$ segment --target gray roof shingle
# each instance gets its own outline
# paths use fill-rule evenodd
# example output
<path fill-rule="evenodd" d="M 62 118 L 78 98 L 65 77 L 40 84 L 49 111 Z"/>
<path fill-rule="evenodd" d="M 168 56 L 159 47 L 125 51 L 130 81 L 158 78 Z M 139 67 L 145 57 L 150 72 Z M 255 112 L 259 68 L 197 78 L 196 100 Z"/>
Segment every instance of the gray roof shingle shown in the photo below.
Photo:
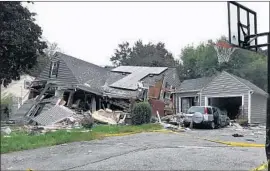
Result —
<path fill-rule="evenodd" d="M 234 77 L 249 88 L 251 89 L 249 90 L 252 90 L 256 93 L 263 95 L 268 95 L 267 92 L 266 92 L 254 84 L 247 80 L 239 77 L 235 75 L 228 73 L 229 74 Z"/>
<path fill-rule="evenodd" d="M 63 54 L 58 52 L 58 54 L 65 62 L 70 70 L 71 70 L 78 82 L 82 84 L 87 83 L 92 85 L 97 84 L 97 86 L 92 86 L 94 87 L 98 87 L 102 81 L 106 78 L 107 73 L 109 70 L 107 69 L 88 62 L 82 60 L 68 55 Z"/>
<path fill-rule="evenodd" d="M 57 52 L 52 60 L 57 61 L 61 60 L 64 63 L 59 67 L 64 67 L 60 72 L 68 72 L 71 76 L 66 76 L 59 80 L 63 82 L 69 83 L 69 78 L 73 78 L 72 83 L 77 85 L 77 87 L 83 90 L 92 92 L 98 94 L 112 94 L 118 97 L 125 97 L 127 98 L 132 97 L 136 97 L 137 93 L 137 82 L 142 80 L 146 86 L 153 85 L 155 81 L 160 80 L 163 74 L 165 74 L 165 79 L 170 85 L 176 86 L 180 84 L 176 69 L 172 69 L 165 67 L 152 67 L 130 66 L 121 66 L 116 68 L 110 69 L 104 68 L 96 65 L 68 55 L 58 52 Z M 47 71 L 42 74 L 45 79 L 50 75 L 47 73 L 49 70 L 47 66 Z M 128 73 L 124 75 L 120 72 Z M 137 72 L 142 70 L 145 72 Z M 148 75 L 152 73 L 152 76 Z"/>
<path fill-rule="evenodd" d="M 31 119 L 34 121 L 40 124 L 45 126 L 47 125 L 51 125 L 64 119 L 73 115 L 74 115 L 74 112 L 71 110 L 65 107 L 57 105 L 55 105 L 55 106 L 46 111 L 45 111 L 41 113 L 37 116 Z"/>
<path fill-rule="evenodd" d="M 185 80 L 182 82 L 180 86 L 177 90 L 178 91 L 182 92 L 195 91 L 199 91 L 206 86 L 206 85 L 212 81 L 214 77 L 203 77 L 201 78 Z"/>
<path fill-rule="evenodd" d="M 195 91 L 199 91 L 203 88 L 215 78 L 219 76 L 219 75 L 223 73 L 221 72 L 211 77 L 206 77 L 194 79 L 184 80 L 181 84 L 177 91 L 182 92 Z M 239 77 L 235 75 L 229 73 L 225 71 L 222 72 L 225 72 L 233 77 L 249 88 L 249 89 L 254 91 L 256 93 L 263 95 L 267 95 L 267 93 L 263 90 L 254 84 L 247 80 Z"/>

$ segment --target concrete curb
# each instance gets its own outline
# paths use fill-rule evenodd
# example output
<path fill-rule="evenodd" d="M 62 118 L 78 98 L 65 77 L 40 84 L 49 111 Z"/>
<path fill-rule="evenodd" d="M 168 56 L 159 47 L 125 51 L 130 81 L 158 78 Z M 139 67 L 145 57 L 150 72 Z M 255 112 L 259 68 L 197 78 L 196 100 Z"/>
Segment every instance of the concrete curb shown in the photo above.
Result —
<path fill-rule="evenodd" d="M 267 171 L 268 164 L 266 163 L 268 162 L 266 162 L 262 164 L 256 168 L 251 170 L 252 171 Z"/>
<path fill-rule="evenodd" d="M 134 132 L 126 133 L 112 134 L 105 134 L 102 136 L 107 137 L 122 136 L 124 136 L 136 134 L 141 133 L 152 132 L 167 133 L 172 133 L 174 132 L 169 130 L 163 129 L 159 130 L 147 131 L 143 132 L 145 131 L 141 132 Z"/>
<path fill-rule="evenodd" d="M 265 144 L 257 144 L 253 143 L 237 142 L 229 142 L 217 140 L 203 139 L 211 142 L 219 143 L 235 147 L 256 147 L 261 148 L 265 147 Z"/>

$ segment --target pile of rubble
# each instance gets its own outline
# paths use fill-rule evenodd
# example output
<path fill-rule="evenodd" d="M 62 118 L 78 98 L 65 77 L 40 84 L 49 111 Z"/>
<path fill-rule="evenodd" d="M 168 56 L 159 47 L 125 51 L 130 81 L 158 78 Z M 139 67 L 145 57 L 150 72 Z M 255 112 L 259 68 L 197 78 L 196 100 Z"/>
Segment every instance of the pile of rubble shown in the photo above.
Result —
<path fill-rule="evenodd" d="M 37 126 L 29 126 L 34 135 L 35 133 L 33 132 L 39 132 L 44 133 L 49 131 L 53 131 L 61 129 L 67 129 L 80 128 L 84 127 L 87 128 L 91 128 L 95 122 L 96 123 L 114 125 L 119 124 L 123 124 L 127 115 L 120 111 L 113 111 L 109 109 L 103 110 L 101 109 L 92 113 L 89 111 L 86 112 L 82 115 L 74 113 L 73 111 L 63 106 L 60 107 L 62 108 L 66 108 L 60 112 L 62 113 L 53 112 L 52 114 L 51 112 L 51 118 L 48 119 L 46 121 L 42 122 L 44 124 Z M 37 118 L 34 120 L 40 123 L 41 123 L 39 119 L 43 116 L 39 114 L 39 118 Z M 59 106 L 57 107 L 55 106 L 54 108 L 59 108 Z M 48 116 L 48 113 L 44 115 Z M 53 122 L 52 119 L 50 119 L 53 118 Z"/>
<path fill-rule="evenodd" d="M 183 122 L 184 120 L 184 116 L 181 114 L 177 114 L 167 115 L 163 117 L 160 117 L 158 111 L 157 113 L 157 117 L 152 119 L 152 122 L 159 123 L 163 126 L 163 128 L 175 131 L 183 131 L 188 129 L 189 128 L 184 128 Z"/>
<path fill-rule="evenodd" d="M 33 118 L 29 124 L 22 126 L 30 135 L 34 135 L 42 133 L 51 132 L 58 130 L 64 129 L 68 130 L 69 129 L 80 128 L 84 127 L 85 128 L 92 128 L 94 123 L 101 124 L 115 125 L 120 124 L 125 124 L 125 121 L 127 114 L 121 111 L 113 111 L 109 109 L 104 109 L 106 110 L 101 109 L 92 113 L 89 111 L 85 112 L 82 114 L 78 114 L 74 111 L 62 105 L 55 105 L 55 106 Z M 6 135 L 8 135 L 11 133 L 11 129 L 7 126 L 2 128 L 1 127 L 1 132 Z"/>

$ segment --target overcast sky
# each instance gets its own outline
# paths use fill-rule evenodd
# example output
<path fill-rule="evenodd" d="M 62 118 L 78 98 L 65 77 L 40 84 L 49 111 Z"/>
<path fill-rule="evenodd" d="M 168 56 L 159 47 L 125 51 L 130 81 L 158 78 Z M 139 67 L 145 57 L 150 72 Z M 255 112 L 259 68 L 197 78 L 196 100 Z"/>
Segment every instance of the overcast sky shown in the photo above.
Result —
<path fill-rule="evenodd" d="M 51 42 L 56 42 L 62 50 L 65 53 L 98 65 L 111 65 L 109 60 L 114 51 L 121 42 L 126 41 L 132 43 L 140 38 L 145 43 L 151 42 L 156 43 L 160 41 L 164 42 L 167 49 L 172 52 L 175 58 L 179 58 L 182 48 L 189 44 L 196 44 L 209 39 L 216 39 L 223 35 L 228 36 L 227 7 L 227 2 L 175 2 L 171 3 L 159 2 L 100 2 L 36 2 L 32 5 L 27 5 L 30 11 L 37 13 L 36 19 L 38 24 L 42 27 L 44 38 Z M 258 22 L 258 32 L 264 32 L 269 31 L 269 2 L 242 2 L 240 3 L 257 12 Z"/>

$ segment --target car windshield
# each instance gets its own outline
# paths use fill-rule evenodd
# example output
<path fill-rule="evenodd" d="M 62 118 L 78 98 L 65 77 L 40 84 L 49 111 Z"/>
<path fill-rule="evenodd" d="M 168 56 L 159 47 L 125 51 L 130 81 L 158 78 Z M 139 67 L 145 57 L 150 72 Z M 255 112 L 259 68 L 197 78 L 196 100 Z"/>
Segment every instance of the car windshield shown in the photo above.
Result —
<path fill-rule="evenodd" d="M 196 112 L 204 113 L 204 107 L 199 107 L 197 106 L 195 107 L 196 106 L 192 107 L 187 111 L 188 114 L 192 114 Z"/>

